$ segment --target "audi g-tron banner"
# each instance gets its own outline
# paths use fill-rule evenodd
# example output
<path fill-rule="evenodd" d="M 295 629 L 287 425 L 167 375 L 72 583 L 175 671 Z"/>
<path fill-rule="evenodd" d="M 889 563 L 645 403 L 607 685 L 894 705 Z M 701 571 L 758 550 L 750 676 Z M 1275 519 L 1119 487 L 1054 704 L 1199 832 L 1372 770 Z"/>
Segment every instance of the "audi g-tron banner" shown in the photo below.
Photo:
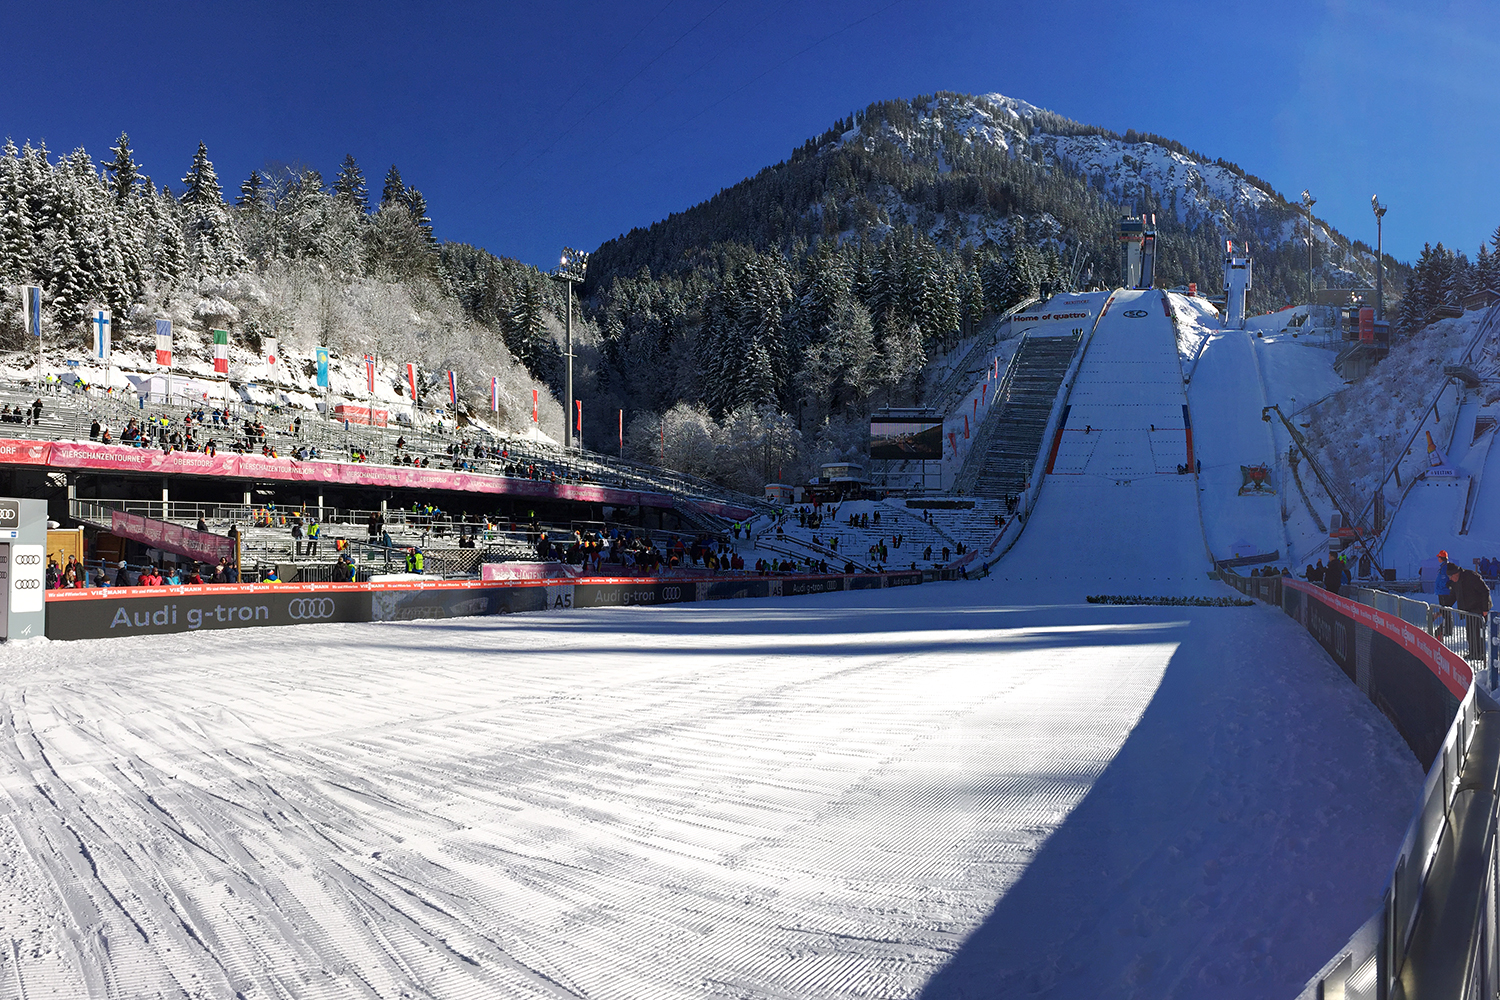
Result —
<path fill-rule="evenodd" d="M 268 585 L 195 586 L 112 589 L 108 591 L 69 591 L 48 593 L 46 634 L 53 639 L 79 639 L 131 635 L 146 635 L 325 622 L 361 622 L 370 620 L 370 593 L 362 590 L 314 592 L 275 589 Z"/>
<path fill-rule="evenodd" d="M 942 421 L 923 418 L 902 419 L 890 418 L 872 418 L 870 430 L 870 458 L 890 460 L 940 460 L 942 456 Z"/>
<path fill-rule="evenodd" d="M 46 635 L 53 639 L 81 639 L 333 622 L 391 622 L 532 612 L 569 613 L 578 609 L 801 595 L 855 589 L 872 589 L 921 583 L 921 572 L 847 575 L 766 577 L 749 575 L 706 577 L 557 579 L 529 580 L 508 584 L 491 581 L 433 579 L 353 583 L 197 585 L 46 591 Z"/>

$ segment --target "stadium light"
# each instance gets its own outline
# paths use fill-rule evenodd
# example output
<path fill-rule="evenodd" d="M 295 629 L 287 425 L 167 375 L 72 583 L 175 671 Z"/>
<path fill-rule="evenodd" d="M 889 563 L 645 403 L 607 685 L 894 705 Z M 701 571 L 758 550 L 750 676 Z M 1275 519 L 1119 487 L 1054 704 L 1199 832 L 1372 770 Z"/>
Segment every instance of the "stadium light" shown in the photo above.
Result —
<path fill-rule="evenodd" d="M 564 420 L 564 447 L 569 450 L 573 445 L 573 424 L 574 414 L 573 381 L 572 309 L 572 287 L 575 283 L 582 284 L 585 278 L 589 254 L 564 246 L 558 268 L 551 276 L 565 283 L 566 307 L 566 366 Z"/>
<path fill-rule="evenodd" d="M 1308 266 L 1309 288 L 1309 304 L 1313 298 L 1313 258 L 1314 236 L 1312 213 L 1312 208 L 1318 200 L 1310 194 L 1309 190 L 1305 190 L 1301 193 L 1302 205 L 1306 211 L 1308 230 Z"/>
<path fill-rule="evenodd" d="M 1371 201 L 1372 207 L 1377 223 L 1377 291 L 1376 319 L 1384 320 L 1383 305 L 1383 250 L 1382 246 L 1383 228 L 1383 217 L 1388 208 L 1378 202 L 1378 195 L 1372 195 Z"/>

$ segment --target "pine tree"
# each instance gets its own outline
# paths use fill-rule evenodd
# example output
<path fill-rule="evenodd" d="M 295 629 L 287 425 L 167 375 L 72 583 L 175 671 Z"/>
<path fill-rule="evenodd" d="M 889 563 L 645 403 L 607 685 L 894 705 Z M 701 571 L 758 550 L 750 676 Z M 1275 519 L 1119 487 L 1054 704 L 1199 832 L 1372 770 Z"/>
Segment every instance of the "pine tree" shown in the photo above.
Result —
<path fill-rule="evenodd" d="M 0 158 L 0 279 L 7 284 L 19 284 L 31 282 L 34 269 L 34 243 L 29 201 L 23 182 L 22 167 L 18 151 L 12 141 L 7 139 Z"/>
<path fill-rule="evenodd" d="M 237 206 L 252 212 L 258 211 L 266 207 L 267 196 L 261 174 L 258 170 L 253 170 L 240 187 L 236 202 Z"/>
<path fill-rule="evenodd" d="M 422 233 L 429 249 L 436 251 L 438 244 L 433 233 L 432 221 L 427 215 L 427 208 L 424 197 L 416 187 L 408 187 L 405 192 L 405 204 L 414 222 Z"/>
<path fill-rule="evenodd" d="M 406 203 L 406 190 L 403 184 L 401 176 L 396 166 L 392 165 L 387 173 L 381 198 L 381 208 L 391 205 Z"/>
<path fill-rule="evenodd" d="M 353 155 L 347 153 L 333 186 L 335 196 L 348 205 L 356 209 L 363 215 L 369 212 L 369 200 L 367 186 L 364 177 Z"/>
<path fill-rule="evenodd" d="M 191 167 L 183 179 L 185 189 L 180 201 L 184 210 L 184 232 L 190 266 L 197 275 L 214 275 L 234 272 L 247 264 L 242 245 L 230 221 L 227 209 L 222 200 L 222 191 L 212 164 L 208 157 L 205 143 L 200 142 Z"/>
<path fill-rule="evenodd" d="M 111 179 L 109 184 L 115 205 L 124 205 L 134 191 L 138 178 L 138 170 L 133 158 L 127 133 L 122 131 L 116 145 L 111 150 L 117 155 L 107 169 Z"/>

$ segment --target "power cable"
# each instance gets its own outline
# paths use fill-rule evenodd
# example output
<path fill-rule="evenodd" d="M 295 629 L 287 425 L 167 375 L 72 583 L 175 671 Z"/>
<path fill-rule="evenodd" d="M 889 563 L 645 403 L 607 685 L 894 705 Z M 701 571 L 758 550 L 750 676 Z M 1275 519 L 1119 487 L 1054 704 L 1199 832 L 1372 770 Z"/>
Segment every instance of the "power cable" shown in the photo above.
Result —
<path fill-rule="evenodd" d="M 668 132 L 632 153 L 623 158 L 631 160 L 682 131 L 694 121 L 773 72 L 790 62 L 827 41 L 881 14 L 904 1 L 892 0 L 882 7 L 827 34 L 768 68 L 764 71 L 699 111 Z"/>
<path fill-rule="evenodd" d="M 643 23 L 636 33 L 609 58 L 607 64 L 612 66 L 635 42 L 676 0 L 667 0 L 653 16 Z M 535 141 L 540 130 L 539 128 L 533 128 L 528 136 L 522 141 L 514 146 L 511 151 L 496 168 L 497 172 L 504 169 L 507 164 Z M 562 112 L 585 87 L 585 82 L 581 80 L 561 103 L 557 105 L 553 113 L 555 115 Z"/>
<path fill-rule="evenodd" d="M 670 52 L 684 39 L 720 10 L 728 4 L 730 0 L 722 0 L 716 6 L 680 35 L 670 44 L 645 64 L 611 93 L 591 107 L 558 133 L 544 148 L 528 160 L 523 169 L 530 167 L 549 152 L 557 143 L 602 106 L 615 98 L 628 86 L 641 76 L 654 64 Z"/>

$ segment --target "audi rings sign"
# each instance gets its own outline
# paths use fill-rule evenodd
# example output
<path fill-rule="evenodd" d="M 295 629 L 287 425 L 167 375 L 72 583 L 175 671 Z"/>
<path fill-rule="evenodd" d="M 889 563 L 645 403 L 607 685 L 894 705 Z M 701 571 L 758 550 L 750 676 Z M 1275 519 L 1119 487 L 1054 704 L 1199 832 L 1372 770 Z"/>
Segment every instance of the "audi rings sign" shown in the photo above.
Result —
<path fill-rule="evenodd" d="M 364 592 L 307 593 L 290 590 L 282 593 L 271 587 L 217 587 L 207 586 L 148 588 L 160 596 L 133 596 L 135 588 L 114 590 L 92 600 L 49 601 L 47 607 L 47 634 L 55 640 L 234 629 L 265 626 L 370 621 L 370 593 Z"/>
<path fill-rule="evenodd" d="M 0 639 L 41 636 L 45 627 L 45 586 L 47 506 L 45 500 L 0 498 L 0 576 L 5 587 L 6 597 L 0 610 Z"/>

